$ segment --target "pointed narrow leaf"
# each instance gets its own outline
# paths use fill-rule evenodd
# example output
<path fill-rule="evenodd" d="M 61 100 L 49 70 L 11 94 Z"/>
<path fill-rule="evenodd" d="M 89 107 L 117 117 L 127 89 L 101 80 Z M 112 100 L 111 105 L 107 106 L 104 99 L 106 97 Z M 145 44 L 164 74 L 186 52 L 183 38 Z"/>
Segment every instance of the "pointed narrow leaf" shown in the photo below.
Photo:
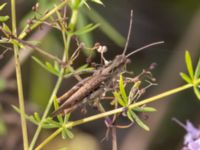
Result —
<path fill-rule="evenodd" d="M 57 76 L 59 76 L 59 74 L 54 68 L 51 64 L 46 62 L 46 64 L 45 64 L 37 58 L 36 57 L 32 57 L 33 60 L 37 63 L 43 68 L 53 74 Z M 52 70 L 52 68 L 53 68 L 53 69 Z"/>
<path fill-rule="evenodd" d="M 36 125 L 38 125 L 38 122 L 33 118 L 35 117 L 31 116 L 25 115 L 25 118 L 29 121 L 35 124 Z M 21 114 L 20 109 L 17 107 L 13 105 L 11 105 L 14 110 L 18 113 Z"/>
<path fill-rule="evenodd" d="M 182 79 L 188 83 L 192 83 L 192 79 L 187 75 L 186 74 L 181 72 L 180 75 Z"/>
<path fill-rule="evenodd" d="M 194 73 L 192 63 L 191 57 L 189 51 L 186 51 L 185 54 L 185 58 L 187 69 L 191 79 L 195 78 L 194 77 Z"/>
<path fill-rule="evenodd" d="M 65 130 L 62 130 L 61 137 L 62 135 L 62 139 L 67 139 L 67 134 Z"/>
<path fill-rule="evenodd" d="M 80 35 L 79 34 L 80 41 L 82 41 L 85 45 L 85 47 L 93 47 L 94 42 L 93 39 L 94 41 L 93 34 L 90 32 L 88 32 L 88 33 Z M 82 28 L 87 25 L 89 21 L 88 20 L 88 19 L 84 13 L 83 14 L 81 10 L 80 9 L 79 18 L 77 21 L 77 30 Z M 83 53 L 84 52 L 87 56 L 90 54 L 92 55 L 93 54 L 90 50 L 84 49 Z"/>
<path fill-rule="evenodd" d="M 11 31 L 9 27 L 4 23 L 3 24 L 3 30 L 9 33 L 11 33 Z"/>
<path fill-rule="evenodd" d="M 128 100 L 125 90 L 123 81 L 123 77 L 120 73 L 120 78 L 119 85 L 120 93 L 124 102 L 127 107 L 128 104 Z"/>
<path fill-rule="evenodd" d="M 87 68 L 89 66 L 86 64 L 84 65 L 83 65 L 77 68 L 76 70 L 83 70 Z"/>
<path fill-rule="evenodd" d="M 58 101 L 56 97 L 54 99 L 54 108 L 56 111 L 59 107 Z M 63 123 L 64 122 L 62 116 L 61 115 L 57 115 L 57 118 L 60 123 Z"/>
<path fill-rule="evenodd" d="M 4 3 L 0 5 L 0 11 L 4 9 L 4 8 L 7 4 L 8 3 Z"/>
<path fill-rule="evenodd" d="M 92 2 L 99 4 L 104 6 L 103 2 L 100 0 L 92 0 Z"/>
<path fill-rule="evenodd" d="M 85 27 L 81 28 L 73 34 L 80 35 L 90 32 L 100 26 L 98 25 L 100 24 L 92 25 L 94 24 L 91 24 L 87 25 Z"/>
<path fill-rule="evenodd" d="M 63 139 L 70 138 L 70 139 L 74 137 L 72 132 L 67 129 L 68 128 L 63 128 L 62 133 L 62 137 Z"/>
<path fill-rule="evenodd" d="M 57 74 L 57 72 L 55 68 L 48 62 L 45 62 L 47 69 L 51 72 Z"/>
<path fill-rule="evenodd" d="M 5 21 L 9 20 L 9 16 L 0 16 L 0 22 L 5 22 Z"/>
<path fill-rule="evenodd" d="M 54 62 L 54 67 L 57 72 L 60 72 L 60 67 L 57 61 Z"/>
<path fill-rule="evenodd" d="M 69 113 L 65 115 L 64 119 L 64 123 L 67 123 L 68 122 L 70 117 L 70 113 Z"/>
<path fill-rule="evenodd" d="M 74 134 L 69 130 L 66 130 L 67 134 L 70 139 L 73 139 L 74 138 Z"/>
<path fill-rule="evenodd" d="M 89 9 L 91 9 L 87 2 L 85 1 L 87 0 L 82 0 L 82 3 Z M 81 5 L 82 5 L 82 4 L 81 3 Z"/>
<path fill-rule="evenodd" d="M 53 120 L 53 119 L 54 118 L 48 117 L 43 121 L 42 128 L 50 129 L 55 128 L 57 128 L 61 127 L 60 123 Z"/>
<path fill-rule="evenodd" d="M 115 91 L 116 92 L 113 92 L 114 97 L 115 97 L 120 105 L 124 107 L 126 106 L 125 102 L 123 101 L 120 95 L 120 94 Z"/>
<path fill-rule="evenodd" d="M 46 123 L 48 124 L 42 124 L 42 128 L 47 129 L 54 129 L 60 127 L 58 125 L 50 123 Z"/>
<path fill-rule="evenodd" d="M 195 73 L 194 78 L 197 79 L 200 77 L 200 56 L 198 62 L 198 63 L 195 69 Z"/>
<path fill-rule="evenodd" d="M 132 110 L 128 110 L 127 112 L 127 116 L 129 119 L 130 120 L 133 122 L 134 122 L 134 120 L 131 113 Z"/>
<path fill-rule="evenodd" d="M 46 69 L 46 68 L 45 64 L 42 64 L 44 63 L 37 58 L 33 56 L 32 59 L 37 63 L 43 68 Z"/>
<path fill-rule="evenodd" d="M 57 99 L 55 95 L 54 100 L 54 108 L 55 110 L 59 108 L 58 100 Z"/>
<path fill-rule="evenodd" d="M 200 99 L 200 89 L 199 91 L 198 87 L 194 87 L 193 90 L 194 88 L 194 92 L 198 99 L 199 101 Z"/>
<path fill-rule="evenodd" d="M 36 112 L 35 111 L 33 116 L 36 121 L 39 122 L 41 121 L 39 114 Z"/>
<path fill-rule="evenodd" d="M 142 128 L 147 131 L 149 131 L 150 130 L 148 126 L 142 122 L 142 120 L 132 111 L 130 111 L 132 116 L 137 124 Z"/>

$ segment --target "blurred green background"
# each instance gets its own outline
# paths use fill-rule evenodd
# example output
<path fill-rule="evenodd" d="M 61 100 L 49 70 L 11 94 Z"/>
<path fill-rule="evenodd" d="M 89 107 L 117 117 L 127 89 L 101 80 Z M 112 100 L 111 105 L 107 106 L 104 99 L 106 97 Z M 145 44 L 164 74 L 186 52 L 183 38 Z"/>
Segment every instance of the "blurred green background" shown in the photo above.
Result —
<path fill-rule="evenodd" d="M 124 37 L 126 37 L 128 31 L 130 11 L 132 8 L 134 13 L 133 24 L 133 29 L 128 50 L 129 52 L 148 43 L 163 40 L 166 42 L 161 46 L 157 46 L 141 52 L 131 57 L 132 63 L 127 67 L 137 73 L 138 73 L 144 68 L 148 67 L 153 61 L 159 64 L 153 72 L 157 79 L 158 86 L 156 86 L 147 91 L 146 95 L 142 98 L 149 97 L 169 89 L 174 88 L 184 83 L 180 77 L 179 72 L 184 72 L 186 67 L 184 63 L 184 53 L 186 49 L 190 51 L 195 65 L 200 54 L 200 1 L 196 0 L 192 0 L 188 1 L 184 0 L 161 0 L 163 1 L 155 0 L 123 0 L 108 1 L 104 0 L 105 7 L 93 4 L 91 6 L 99 16 L 93 12 L 81 10 L 81 15 L 78 21 L 78 27 L 88 22 L 97 22 L 102 23 L 104 28 L 96 30 L 87 36 L 81 38 L 89 46 L 94 42 L 99 42 L 108 47 L 108 52 L 105 54 L 107 59 L 112 59 L 116 54 L 121 54 L 124 44 Z M 118 142 L 120 150 L 178 150 L 181 148 L 185 131 L 170 119 L 174 116 L 183 122 L 189 120 L 197 126 L 200 124 L 200 103 L 190 89 L 186 91 L 169 97 L 164 100 L 149 104 L 156 108 L 157 112 L 150 114 L 146 123 L 150 126 L 151 131 L 147 132 L 136 126 L 126 129 L 118 129 Z M 14 112 L 10 106 L 12 104 L 17 105 L 18 101 L 15 83 L 14 69 L 11 60 L 13 54 L 9 51 L 0 62 L 0 83 L 3 87 L 0 86 L 0 100 L 1 104 L 0 111 L 0 149 L 21 149 L 20 128 L 19 116 Z M 28 57 L 22 64 L 24 90 L 28 114 L 37 111 L 42 112 L 46 104 L 55 82 L 56 78 L 37 65 L 27 53 Z M 78 150 L 84 147 L 88 150 L 102 149 L 107 150 L 111 149 L 111 141 L 100 142 L 104 136 L 106 128 L 102 119 L 94 122 L 85 124 L 74 128 L 76 138 L 73 140 L 65 140 L 55 139 L 52 144 L 47 145 L 46 149 L 52 149 L 52 145 L 60 147 L 64 144 L 69 146 L 69 149 Z M 53 54 L 59 56 L 63 47 L 61 36 L 54 30 L 45 28 L 44 30 L 38 30 L 27 38 L 34 38 L 40 41 L 40 47 L 51 50 Z M 31 7 L 38 1 L 30 0 L 17 0 L 17 21 L 19 30 L 21 29 L 31 11 Z M 59 92 L 60 95 L 76 83 L 76 79 L 70 78 L 69 80 L 65 80 Z M 45 10 L 53 5 L 54 0 L 40 0 L 41 9 Z M 86 53 L 81 53 L 79 61 L 75 63 L 75 67 L 85 63 Z M 29 123 L 30 135 L 34 132 L 34 126 Z M 107 23 L 111 25 L 118 33 L 113 33 L 112 29 L 106 27 Z M 81 118 L 79 113 L 74 113 L 73 119 Z M 9 5 L 3 13 L 8 15 L 10 12 Z M 43 132 L 41 139 L 47 136 L 50 132 Z M 1 78 L 6 78 L 5 84 Z M 34 56 L 41 57 L 37 54 L 33 53 Z M 89 115 L 94 114 L 92 110 Z M 1 0 L 2 3 L 7 1 Z M 94 59 L 99 60 L 96 56 Z"/>

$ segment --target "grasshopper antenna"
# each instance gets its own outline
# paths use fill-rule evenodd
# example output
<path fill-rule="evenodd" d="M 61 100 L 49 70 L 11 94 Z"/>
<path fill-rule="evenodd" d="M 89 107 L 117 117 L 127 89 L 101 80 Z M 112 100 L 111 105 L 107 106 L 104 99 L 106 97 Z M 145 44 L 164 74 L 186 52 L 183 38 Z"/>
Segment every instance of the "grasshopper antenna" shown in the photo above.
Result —
<path fill-rule="evenodd" d="M 142 47 L 139 48 L 135 50 L 127 55 L 126 56 L 127 58 L 136 53 L 150 47 L 157 45 L 163 44 L 165 42 L 163 41 L 159 41 L 157 42 L 151 43 Z"/>
<path fill-rule="evenodd" d="M 129 26 L 128 33 L 126 41 L 125 47 L 123 51 L 123 54 L 124 56 L 127 50 L 130 39 L 131 31 L 132 31 L 133 17 L 133 10 L 131 10 L 130 17 L 130 21 Z"/>

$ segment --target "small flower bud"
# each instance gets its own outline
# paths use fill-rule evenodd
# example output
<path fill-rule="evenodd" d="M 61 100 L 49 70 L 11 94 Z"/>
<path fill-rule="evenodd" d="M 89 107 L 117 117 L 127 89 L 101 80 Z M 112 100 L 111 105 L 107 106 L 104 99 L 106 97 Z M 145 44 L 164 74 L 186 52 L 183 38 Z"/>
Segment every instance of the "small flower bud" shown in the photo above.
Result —
<path fill-rule="evenodd" d="M 107 47 L 105 46 L 99 46 L 97 50 L 99 53 L 103 53 L 107 52 Z"/>

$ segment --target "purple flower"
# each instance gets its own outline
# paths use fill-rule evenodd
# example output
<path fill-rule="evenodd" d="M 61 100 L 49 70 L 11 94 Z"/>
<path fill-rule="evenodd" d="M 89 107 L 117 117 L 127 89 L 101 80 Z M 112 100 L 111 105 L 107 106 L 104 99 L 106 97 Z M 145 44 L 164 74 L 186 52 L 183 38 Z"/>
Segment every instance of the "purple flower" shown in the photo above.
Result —
<path fill-rule="evenodd" d="M 197 128 L 193 126 L 193 124 L 189 121 L 186 122 L 186 125 L 182 123 L 178 120 L 174 118 L 172 119 L 187 131 L 186 135 L 184 137 L 184 148 L 183 146 L 182 150 L 200 150 L 200 129 Z"/>

